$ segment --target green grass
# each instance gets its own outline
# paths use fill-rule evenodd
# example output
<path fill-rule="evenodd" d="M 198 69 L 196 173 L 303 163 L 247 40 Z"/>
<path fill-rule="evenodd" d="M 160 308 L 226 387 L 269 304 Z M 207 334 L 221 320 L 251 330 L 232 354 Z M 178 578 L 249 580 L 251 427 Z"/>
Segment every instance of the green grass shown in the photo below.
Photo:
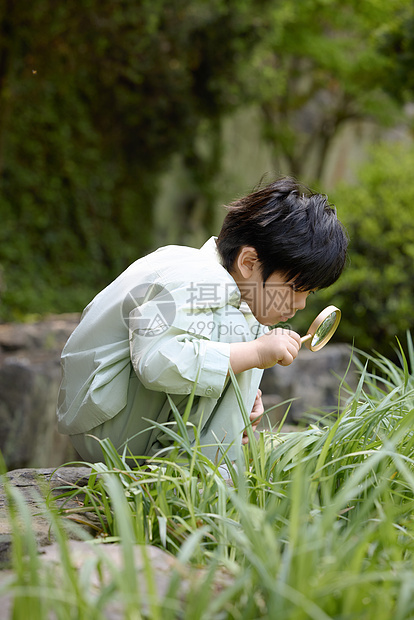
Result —
<path fill-rule="evenodd" d="M 87 568 L 81 575 L 72 564 L 64 528 L 65 505 L 58 514 L 49 501 L 46 508 L 61 548 L 63 579 L 56 576 L 38 560 L 26 507 L 15 490 L 10 489 L 12 522 L 14 526 L 14 581 L 7 586 L 14 596 L 14 617 L 45 618 L 51 609 L 57 618 L 104 618 L 107 603 L 118 596 L 123 600 L 125 618 L 252 619 L 262 618 L 290 620 L 363 619 L 406 620 L 414 618 L 414 352 L 409 334 L 405 354 L 400 346 L 400 365 L 378 355 L 365 355 L 366 364 L 356 361 L 362 375 L 358 387 L 342 410 L 292 433 L 262 432 L 257 441 L 251 434 L 249 446 L 242 448 L 235 467 L 222 455 L 231 470 L 234 487 L 227 486 L 215 465 L 202 456 L 199 444 L 192 448 L 185 416 L 176 418 L 178 432 L 166 428 L 175 442 L 174 449 L 142 467 L 125 453 L 119 455 L 108 440 L 101 442 L 103 462 L 95 465 L 85 492 L 84 509 L 98 514 L 100 531 L 93 548 L 104 549 L 104 541 L 120 542 L 124 564 L 119 572 L 109 566 L 110 584 L 91 596 Z M 182 560 L 206 571 L 203 583 L 195 583 L 184 601 L 173 594 L 180 574 L 172 572 L 170 590 L 163 596 L 156 595 L 155 576 L 148 561 L 144 571 L 151 602 L 145 609 L 140 597 L 133 551 L 134 543 L 155 545 Z M 224 568 L 228 577 L 220 590 L 210 585 L 219 579 Z M 68 499 L 78 490 L 63 490 Z M 104 553 L 95 562 L 109 563 Z M 246 421 L 248 416 L 240 402 Z"/>

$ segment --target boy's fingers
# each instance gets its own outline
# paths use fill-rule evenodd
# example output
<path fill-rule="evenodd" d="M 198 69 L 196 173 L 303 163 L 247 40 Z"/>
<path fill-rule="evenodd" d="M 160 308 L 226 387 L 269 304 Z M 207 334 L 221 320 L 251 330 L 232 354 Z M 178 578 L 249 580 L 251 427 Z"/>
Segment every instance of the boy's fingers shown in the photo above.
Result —
<path fill-rule="evenodd" d="M 261 396 L 262 392 L 258 390 L 253 406 L 250 416 L 250 420 L 253 421 L 258 417 L 262 416 L 264 412 L 264 408 Z"/>
<path fill-rule="evenodd" d="M 253 406 L 250 416 L 251 427 L 254 432 L 258 426 L 260 422 L 264 412 L 264 408 L 262 400 L 262 390 L 258 389 Z M 247 430 L 244 430 L 242 438 L 242 444 L 245 446 L 248 442 Z"/>

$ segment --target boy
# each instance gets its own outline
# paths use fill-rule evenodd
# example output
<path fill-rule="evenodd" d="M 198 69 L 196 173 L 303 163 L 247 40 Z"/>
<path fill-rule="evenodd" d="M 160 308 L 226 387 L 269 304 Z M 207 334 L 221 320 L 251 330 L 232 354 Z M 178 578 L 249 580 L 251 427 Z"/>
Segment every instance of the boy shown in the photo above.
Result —
<path fill-rule="evenodd" d="M 203 452 L 214 462 L 220 454 L 218 443 L 234 459 L 236 442 L 247 442 L 242 417 L 229 376 L 229 366 L 235 372 L 254 429 L 263 411 L 259 387 L 263 370 L 276 364 L 289 365 L 296 357 L 301 346 L 299 334 L 287 329 L 268 330 L 270 326 L 290 320 L 297 310 L 304 309 L 309 292 L 329 286 L 340 276 L 345 263 L 347 236 L 326 196 L 310 192 L 290 178 L 283 178 L 229 205 L 219 237 L 210 239 L 200 250 L 177 246 L 164 247 L 135 262 L 90 303 L 62 352 L 63 377 L 58 404 L 59 431 L 68 434 L 81 457 L 92 462 L 102 459 L 100 446 L 94 437 L 111 439 L 118 451 L 126 445 L 134 457 L 149 457 L 172 444 L 167 434 L 151 423 L 174 422 L 168 395 L 182 414 L 195 383 L 195 396 L 189 420 L 198 428 Z"/>

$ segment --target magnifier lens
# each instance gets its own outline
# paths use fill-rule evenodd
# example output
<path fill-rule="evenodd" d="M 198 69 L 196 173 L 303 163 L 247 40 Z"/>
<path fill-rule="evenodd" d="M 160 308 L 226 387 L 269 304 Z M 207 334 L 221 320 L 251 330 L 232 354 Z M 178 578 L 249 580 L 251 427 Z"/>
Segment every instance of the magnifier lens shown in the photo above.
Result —
<path fill-rule="evenodd" d="M 301 338 L 301 342 L 304 343 L 307 348 L 315 352 L 325 346 L 336 330 L 339 324 L 341 317 L 341 310 L 333 305 L 329 306 L 319 313 L 310 326 L 306 335 Z"/>
<path fill-rule="evenodd" d="M 332 334 L 331 333 L 336 321 L 336 312 L 334 311 L 328 315 L 318 328 L 315 333 L 311 341 L 311 346 L 315 347 L 323 342 L 326 337 L 330 338 Z"/>

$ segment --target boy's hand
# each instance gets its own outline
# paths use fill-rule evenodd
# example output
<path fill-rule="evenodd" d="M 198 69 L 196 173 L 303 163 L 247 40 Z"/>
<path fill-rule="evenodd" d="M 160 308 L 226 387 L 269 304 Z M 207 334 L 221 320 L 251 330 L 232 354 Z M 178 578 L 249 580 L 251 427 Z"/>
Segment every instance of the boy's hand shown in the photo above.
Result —
<path fill-rule="evenodd" d="M 301 346 L 301 342 L 299 334 L 289 329 L 277 328 L 270 331 L 256 340 L 257 351 L 259 362 L 258 368 L 265 369 L 273 366 L 278 363 L 283 366 L 291 364 L 297 356 Z"/>
<path fill-rule="evenodd" d="M 284 366 L 291 364 L 297 356 L 301 346 L 301 342 L 299 334 L 289 329 L 277 328 L 270 331 L 266 334 L 252 341 L 232 343 L 230 345 L 230 365 L 235 374 L 253 368 L 265 369 L 273 366 L 278 363 Z"/>
<path fill-rule="evenodd" d="M 257 428 L 260 422 L 264 412 L 264 408 L 261 396 L 262 396 L 262 392 L 259 388 L 253 405 L 253 407 L 250 416 L 250 420 L 252 423 L 251 427 L 254 433 Z M 242 443 L 243 445 L 247 444 L 249 440 L 248 438 L 247 431 L 245 430 L 242 437 Z"/>

